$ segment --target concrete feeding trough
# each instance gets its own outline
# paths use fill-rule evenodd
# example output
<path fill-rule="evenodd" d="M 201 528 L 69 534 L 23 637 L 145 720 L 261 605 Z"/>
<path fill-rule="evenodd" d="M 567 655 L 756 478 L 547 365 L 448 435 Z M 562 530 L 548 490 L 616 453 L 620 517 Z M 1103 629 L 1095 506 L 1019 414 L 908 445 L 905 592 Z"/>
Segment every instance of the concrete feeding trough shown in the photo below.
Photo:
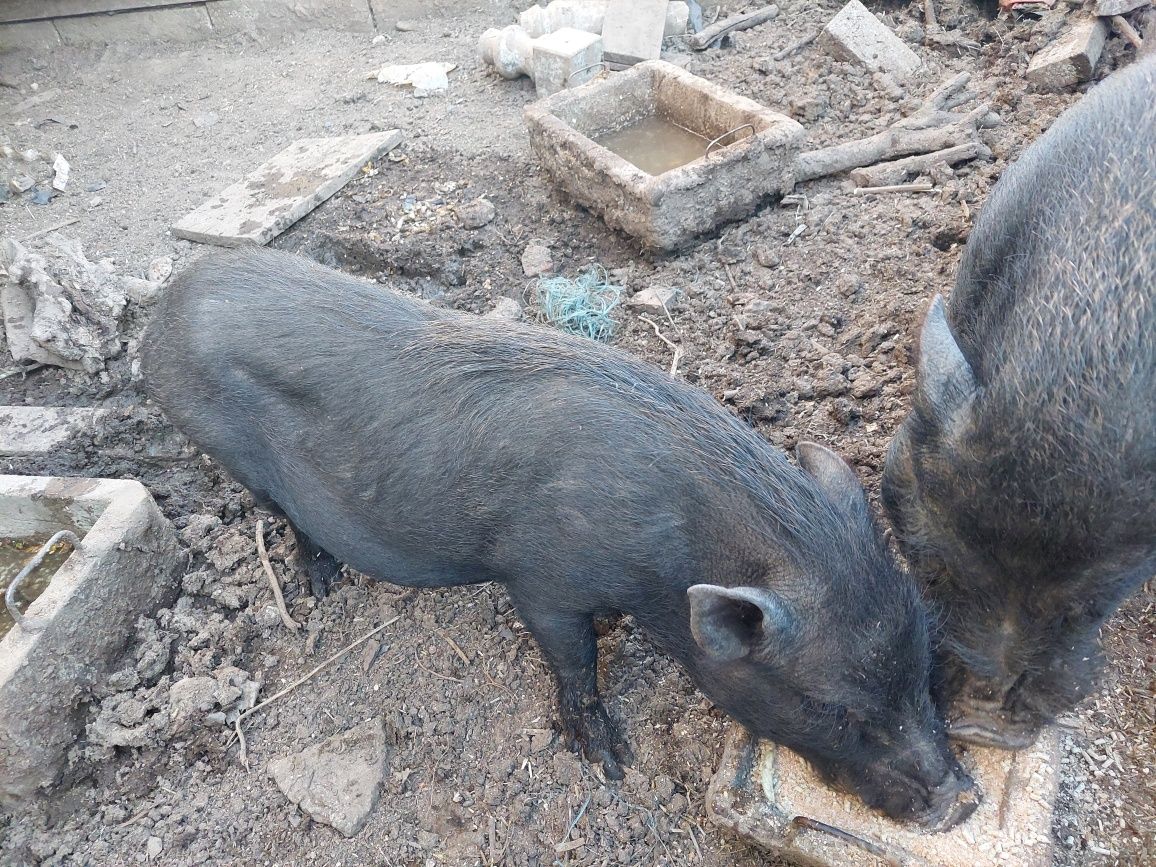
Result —
<path fill-rule="evenodd" d="M 0 640 L 0 805 L 13 802 L 55 782 L 83 721 L 82 704 L 134 634 L 135 621 L 176 596 L 183 559 L 173 530 L 143 486 L 134 481 L 99 479 L 0 476 L 0 558 L 7 583 L 44 542 L 64 530 L 73 535 L 78 544 L 55 546 L 38 573 L 28 576 L 38 585 L 24 598 L 15 593 L 16 617 L 5 611 L 7 632 Z"/>
<path fill-rule="evenodd" d="M 1019 752 L 971 747 L 960 759 L 985 796 L 972 816 L 947 832 L 934 833 L 891 821 L 854 798 L 831 790 L 820 781 L 803 759 L 787 749 L 765 742 L 757 743 L 737 725 L 730 734 L 722 762 L 709 788 L 706 805 L 713 821 L 792 863 L 822 867 L 872 867 L 883 864 L 910 867 L 1048 867 L 1052 854 L 1051 822 L 1060 765 L 1059 734 L 1053 729 L 1046 730 L 1032 748 Z"/>
<path fill-rule="evenodd" d="M 531 146 L 548 174 L 573 200 L 601 216 L 607 224 L 637 238 L 650 248 L 674 250 L 727 222 L 748 217 L 769 197 L 788 193 L 794 184 L 793 166 L 807 133 L 797 122 L 663 61 L 646 61 L 625 72 L 560 93 L 528 106 L 525 111 Z"/>

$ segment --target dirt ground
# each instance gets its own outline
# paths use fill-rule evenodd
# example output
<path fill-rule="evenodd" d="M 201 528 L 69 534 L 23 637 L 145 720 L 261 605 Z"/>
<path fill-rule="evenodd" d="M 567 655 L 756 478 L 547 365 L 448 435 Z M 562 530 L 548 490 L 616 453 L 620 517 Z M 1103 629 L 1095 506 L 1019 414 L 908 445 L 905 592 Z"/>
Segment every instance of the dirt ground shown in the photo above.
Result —
<path fill-rule="evenodd" d="M 840 3 L 784 0 L 773 23 L 739 35 L 734 46 L 692 55 L 676 41 L 669 57 L 693 72 L 801 120 L 817 146 L 872 134 L 910 111 L 942 81 L 963 70 L 1004 122 L 983 134 L 995 158 L 960 167 L 928 193 L 859 198 L 841 176 L 802 185 L 787 204 L 774 204 L 680 255 L 651 256 L 557 195 L 529 152 L 520 114 L 533 88 L 490 75 L 475 59 L 475 38 L 485 27 L 513 21 L 513 6 L 488 5 L 371 43 L 369 36 L 316 33 L 259 41 L 246 38 L 189 46 L 156 44 L 0 56 L 2 134 L 15 148 L 63 152 L 73 165 L 69 191 L 42 206 L 14 199 L 0 206 L 4 234 L 20 238 L 64 221 L 92 259 L 111 257 L 122 272 L 141 276 L 155 257 L 172 257 L 178 270 L 206 251 L 167 234 L 174 220 L 298 137 L 402 128 L 405 144 L 273 243 L 449 306 L 485 313 L 500 296 L 533 302 L 519 259 L 531 238 L 545 242 L 563 275 L 597 262 L 630 292 L 666 285 L 682 293 L 660 331 L 683 350 L 678 375 L 710 392 L 784 450 L 807 437 L 830 445 L 853 462 L 874 496 L 885 449 L 910 404 L 912 341 L 930 297 L 950 288 L 962 244 L 999 173 L 1079 95 L 1033 93 L 1023 83 L 1027 60 L 1057 29 L 1056 18 L 1001 20 L 970 0 L 939 0 L 939 21 L 961 41 L 923 45 L 922 4 L 884 3 L 890 22 L 926 62 L 903 98 L 893 100 L 850 64 L 833 61 L 815 44 L 780 62 L 770 57 L 831 18 Z M 83 445 L 43 460 L 12 461 L 6 472 L 129 477 L 145 482 L 177 529 L 192 558 L 177 603 L 142 622 L 120 670 L 97 690 L 62 786 L 0 818 L 0 864 L 216 863 L 446 865 L 769 864 L 767 857 L 714 828 L 704 812 L 704 792 L 719 758 L 726 720 L 627 618 L 600 639 L 606 704 L 631 739 L 637 761 L 623 784 L 608 784 L 557 741 L 551 679 L 536 647 L 497 585 L 414 593 L 354 575 L 316 606 L 289 563 L 288 532 L 206 459 L 180 457 L 173 431 L 145 400 L 131 365 L 147 308 L 129 317 L 126 352 L 99 377 L 48 369 L 0 380 L 0 404 L 109 406 L 119 418 Z M 1110 666 L 1097 693 L 1067 719 L 1062 787 L 1054 826 L 1057 865 L 1156 864 L 1156 612 L 1151 585 L 1130 601 L 1104 631 Z M 384 716 L 390 749 L 382 798 L 361 833 L 350 840 L 302 815 L 271 781 L 266 766 L 375 715 Z M 361 647 L 247 723 L 248 772 L 218 716 L 190 724 L 171 708 L 170 688 L 193 675 L 230 685 L 253 679 L 271 696 L 356 638 L 396 616 L 372 658 Z M 448 95 L 423 99 L 365 78 L 381 62 L 456 61 Z M 255 523 L 264 517 L 271 560 L 304 631 L 291 635 L 277 618 L 254 546 Z M 615 343 L 667 368 L 672 350 L 636 312 L 622 308 Z M 459 226 L 452 210 L 481 196 L 494 203 L 496 219 L 476 231 Z M 29 112 L 33 123 L 11 123 L 9 105 L 55 88 L 60 92 Z M 1113 35 L 1095 77 L 1131 60 L 1132 48 Z"/>

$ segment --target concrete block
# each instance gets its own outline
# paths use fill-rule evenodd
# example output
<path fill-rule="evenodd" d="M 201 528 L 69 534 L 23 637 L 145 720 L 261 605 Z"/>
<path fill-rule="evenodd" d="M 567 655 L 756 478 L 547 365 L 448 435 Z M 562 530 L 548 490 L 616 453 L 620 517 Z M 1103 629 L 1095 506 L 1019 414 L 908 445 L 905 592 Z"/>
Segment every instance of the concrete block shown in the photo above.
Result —
<path fill-rule="evenodd" d="M 7 458 L 50 454 L 68 444 L 77 437 L 95 433 L 100 422 L 108 416 L 108 410 L 92 408 L 33 407 L 18 406 L 0 406 L 0 457 Z"/>
<path fill-rule="evenodd" d="M 20 49 L 35 50 L 41 50 L 55 48 L 61 44 L 61 39 L 59 34 L 51 21 L 37 21 L 33 22 L 0 24 L 0 52 Z"/>
<path fill-rule="evenodd" d="M 206 6 L 215 31 L 220 35 L 232 35 L 237 33 L 260 34 L 292 32 L 308 29 L 325 29 L 354 32 L 373 32 L 374 26 L 368 0 L 216 0 Z"/>
<path fill-rule="evenodd" d="M 1078 83 L 1089 79 L 1105 43 L 1108 32 L 1107 24 L 1099 18 L 1086 18 L 1075 22 L 1060 34 L 1057 39 L 1040 50 L 1030 61 L 1026 75 L 1029 81 L 1046 90 L 1060 90 L 1072 87 Z"/>
<path fill-rule="evenodd" d="M 1053 729 L 1045 731 L 1034 746 L 1019 752 L 973 747 L 960 759 L 985 795 L 983 801 L 969 818 L 944 833 L 929 833 L 917 827 L 898 823 L 866 808 L 859 799 L 830 790 L 803 759 L 785 748 L 764 742 L 756 744 L 737 723 L 732 729 L 722 762 L 707 792 L 707 811 L 715 822 L 766 849 L 790 863 L 803 863 L 820 867 L 876 867 L 880 864 L 925 865 L 939 867 L 1049 867 L 1052 854 L 1051 822 L 1058 786 L 1061 761 L 1059 734 Z"/>
<path fill-rule="evenodd" d="M 64 44 L 77 45 L 153 41 L 191 42 L 204 39 L 212 35 L 212 25 L 205 6 L 187 6 L 60 18 L 53 22 Z"/>
<path fill-rule="evenodd" d="M 45 590 L 24 610 L 28 626 L 15 626 L 0 642 L 0 806 L 10 806 L 56 781 L 84 721 L 84 705 L 94 685 L 104 677 L 126 647 L 138 618 L 175 599 L 185 559 L 172 529 L 145 488 L 135 481 L 14 476 L 0 476 L 0 539 L 44 539 L 65 528 L 80 536 L 80 544 L 54 572 Z"/>
<path fill-rule="evenodd" d="M 601 70 L 597 67 L 603 59 L 602 36 L 570 28 L 562 28 L 536 39 L 533 48 L 532 75 L 539 97 L 545 97 L 569 87 L 577 86 L 588 81 Z"/>
<path fill-rule="evenodd" d="M 831 54 L 840 59 L 858 63 L 870 70 L 887 73 L 898 81 L 905 79 L 921 66 L 921 60 L 906 44 L 881 22 L 858 0 L 850 0 L 843 8 L 825 27 L 820 41 Z"/>
<path fill-rule="evenodd" d="M 563 91 L 526 107 L 524 114 L 533 151 L 554 182 L 577 203 L 600 215 L 607 224 L 640 240 L 645 246 L 657 249 L 677 249 L 726 222 L 748 217 L 769 197 L 783 194 L 793 186 L 793 164 L 807 134 L 797 122 L 663 61 L 647 61 L 627 71 L 574 90 Z M 650 174 L 598 142 L 634 119 L 640 123 L 659 118 L 682 129 L 701 141 L 700 155 L 657 174 Z M 715 138 L 739 129 L 739 133 L 706 156 L 706 143 Z"/>
<path fill-rule="evenodd" d="M 602 32 L 604 58 L 609 62 L 628 65 L 659 58 L 666 25 L 668 0 L 608 0 Z"/>

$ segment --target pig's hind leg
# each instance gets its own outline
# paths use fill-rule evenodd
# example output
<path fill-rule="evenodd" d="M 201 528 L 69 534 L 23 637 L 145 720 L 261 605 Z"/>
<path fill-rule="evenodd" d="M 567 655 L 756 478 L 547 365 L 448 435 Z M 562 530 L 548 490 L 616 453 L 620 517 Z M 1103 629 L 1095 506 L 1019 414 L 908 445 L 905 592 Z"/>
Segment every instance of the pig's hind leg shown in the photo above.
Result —
<path fill-rule="evenodd" d="M 589 761 L 600 762 L 608 779 L 619 780 L 624 776 L 623 768 L 632 761 L 629 747 L 608 715 L 599 694 L 597 684 L 597 643 L 592 614 L 547 610 L 523 599 L 511 586 L 511 595 L 519 613 L 542 649 L 557 679 L 560 712 L 565 735 L 570 741 L 571 748 L 580 748 Z"/>

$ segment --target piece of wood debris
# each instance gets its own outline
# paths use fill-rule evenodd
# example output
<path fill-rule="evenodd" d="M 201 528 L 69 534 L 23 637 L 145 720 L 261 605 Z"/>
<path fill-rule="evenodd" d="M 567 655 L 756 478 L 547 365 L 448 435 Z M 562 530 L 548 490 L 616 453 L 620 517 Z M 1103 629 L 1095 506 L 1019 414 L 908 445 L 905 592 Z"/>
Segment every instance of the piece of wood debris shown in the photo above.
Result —
<path fill-rule="evenodd" d="M 701 51 L 718 42 L 732 33 L 758 26 L 776 17 L 780 11 L 774 4 L 762 8 L 736 15 L 715 23 L 688 38 L 688 46 L 694 50 Z"/>
<path fill-rule="evenodd" d="M 264 245 L 337 192 L 367 163 L 396 147 L 403 138 L 399 129 L 362 135 L 298 140 L 249 174 L 188 214 L 172 227 L 173 236 L 193 241 L 231 247 L 247 244 Z"/>

